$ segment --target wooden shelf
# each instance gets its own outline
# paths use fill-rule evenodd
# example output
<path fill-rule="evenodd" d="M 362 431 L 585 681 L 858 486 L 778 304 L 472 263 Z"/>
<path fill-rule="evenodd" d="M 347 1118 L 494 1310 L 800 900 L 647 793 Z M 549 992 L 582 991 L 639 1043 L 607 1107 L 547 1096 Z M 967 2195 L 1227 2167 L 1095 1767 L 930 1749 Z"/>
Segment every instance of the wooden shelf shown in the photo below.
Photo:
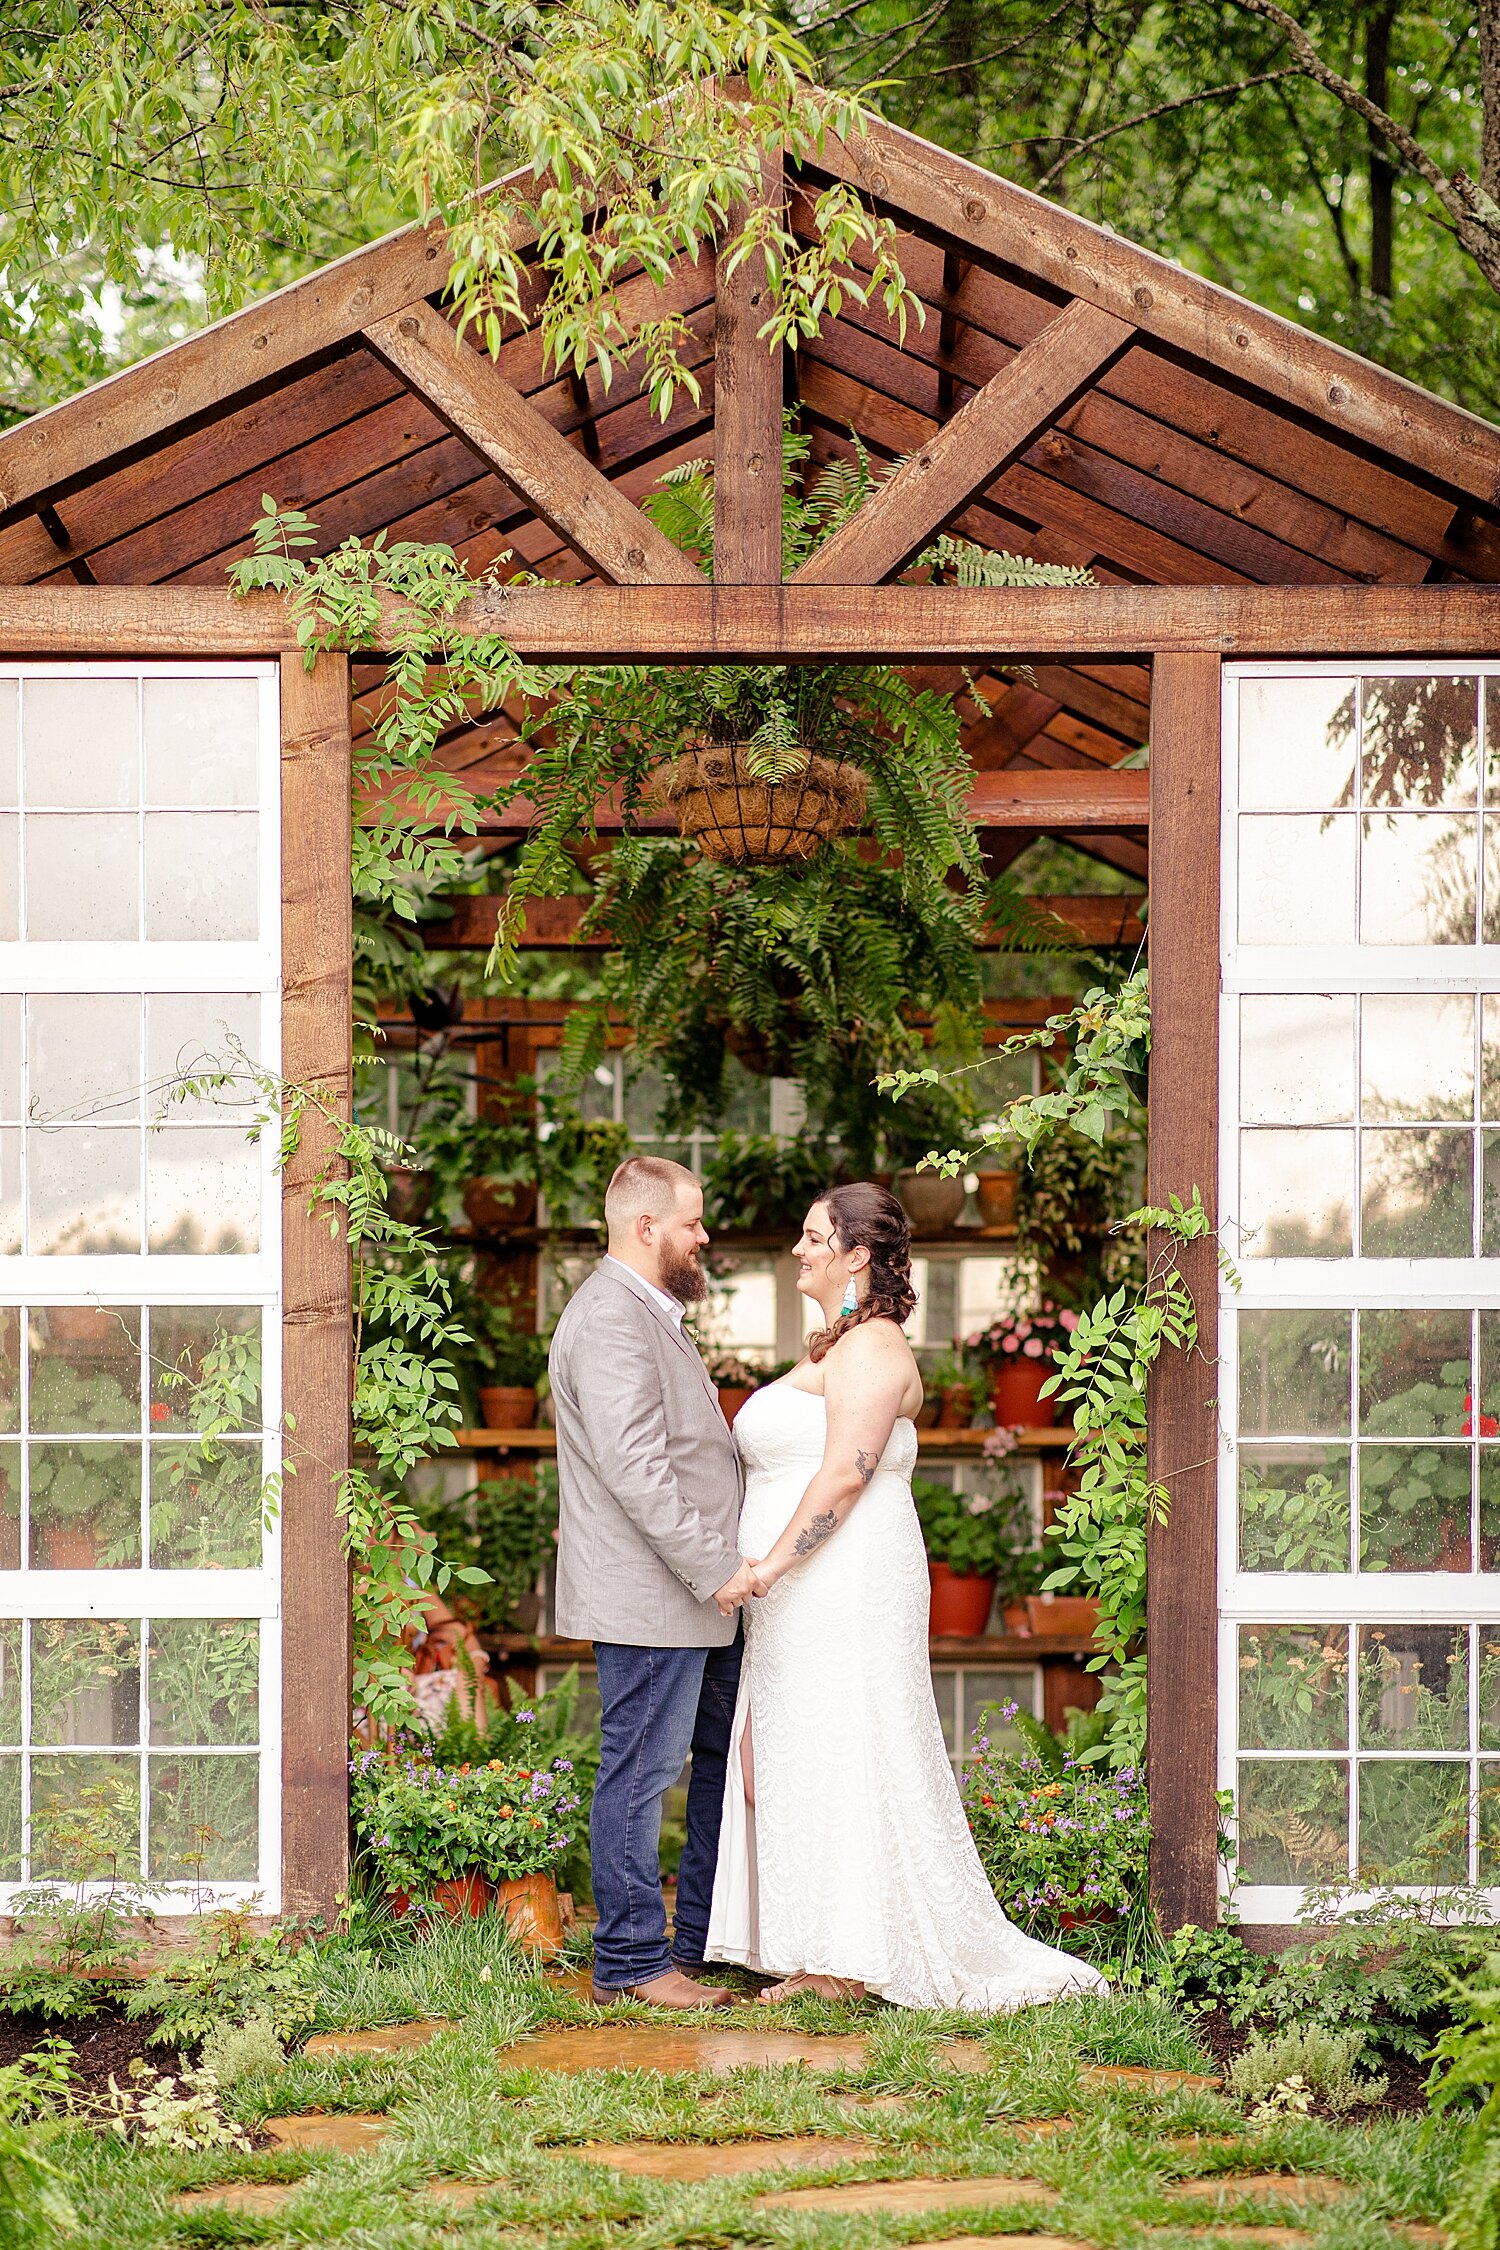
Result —
<path fill-rule="evenodd" d="M 551 1428 L 537 1427 L 514 1430 L 464 1429 L 456 1433 L 460 1449 L 476 1453 L 532 1452 L 540 1455 L 556 1453 L 556 1432 Z M 919 1454 L 931 1458 L 967 1459 L 981 1457 L 985 1439 L 994 1433 L 984 1429 L 940 1430 L 918 1430 Z M 1037 1454 L 1064 1451 L 1074 1435 L 1068 1428 L 1042 1427 L 1022 1430 L 1017 1441 L 1018 1451 Z"/>
<path fill-rule="evenodd" d="M 934 1637 L 929 1642 L 929 1655 L 939 1663 L 961 1662 L 973 1666 L 1067 1658 L 1087 1658 L 1097 1652 L 1092 1638 L 1073 1636 L 1000 1635 L 969 1639 L 952 1636 Z M 517 1632 L 504 1632 L 486 1636 L 488 1645 L 504 1658 L 530 1657 L 541 1663 L 593 1663 L 593 1642 Z"/>

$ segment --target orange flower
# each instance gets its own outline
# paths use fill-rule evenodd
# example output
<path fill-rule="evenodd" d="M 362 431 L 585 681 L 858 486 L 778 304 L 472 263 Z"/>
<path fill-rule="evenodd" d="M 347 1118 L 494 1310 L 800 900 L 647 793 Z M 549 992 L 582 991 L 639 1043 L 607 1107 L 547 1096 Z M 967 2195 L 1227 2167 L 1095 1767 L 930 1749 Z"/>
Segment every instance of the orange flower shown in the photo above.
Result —
<path fill-rule="evenodd" d="M 981 1802 L 985 1807 L 993 1807 L 993 1798 L 989 1795 L 982 1795 Z"/>
<path fill-rule="evenodd" d="M 500 1817 L 504 1818 L 508 1818 L 512 1817 L 513 1809 L 510 1805 L 502 1805 L 500 1808 Z"/>
<path fill-rule="evenodd" d="M 543 1821 L 538 1817 L 533 1816 L 530 1821 L 530 1827 L 534 1830 L 542 1828 L 544 1825 Z"/>
<path fill-rule="evenodd" d="M 502 1761 L 498 1759 L 492 1759 L 488 1764 L 488 1770 L 493 1772 L 502 1770 Z"/>

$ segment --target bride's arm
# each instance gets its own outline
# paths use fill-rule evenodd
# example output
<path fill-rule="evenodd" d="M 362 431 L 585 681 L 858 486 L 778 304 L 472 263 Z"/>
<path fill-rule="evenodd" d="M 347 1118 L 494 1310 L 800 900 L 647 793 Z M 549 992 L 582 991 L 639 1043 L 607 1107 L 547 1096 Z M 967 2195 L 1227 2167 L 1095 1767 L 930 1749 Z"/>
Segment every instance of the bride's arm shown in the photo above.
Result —
<path fill-rule="evenodd" d="M 847 1518 L 873 1476 L 892 1433 L 910 1377 L 911 1359 L 908 1344 L 893 1324 L 879 1320 L 846 1332 L 824 1360 L 827 1433 L 823 1462 L 808 1485 L 797 1510 L 767 1556 L 750 1567 L 764 1590 L 821 1546 Z"/>

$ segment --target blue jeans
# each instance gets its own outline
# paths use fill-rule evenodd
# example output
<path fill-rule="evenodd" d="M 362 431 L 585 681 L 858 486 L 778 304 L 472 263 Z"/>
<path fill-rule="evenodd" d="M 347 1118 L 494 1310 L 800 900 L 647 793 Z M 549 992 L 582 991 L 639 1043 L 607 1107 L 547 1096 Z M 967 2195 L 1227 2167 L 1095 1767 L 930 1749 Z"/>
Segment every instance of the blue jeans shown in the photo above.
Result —
<path fill-rule="evenodd" d="M 594 1977 L 599 1987 L 617 1989 L 650 1981 L 678 1963 L 694 1964 L 704 1959 L 720 1829 L 728 1749 L 741 1667 L 742 1633 L 728 1647 L 657 1648 L 595 1643 L 602 1716 L 602 1754 L 592 1805 L 590 1833 L 593 1884 L 597 1911 Z M 686 1814 L 687 1838 L 679 1870 L 673 1946 L 669 1953 L 658 1859 L 663 1794 L 677 1781 L 690 1751 L 692 1763 Z"/>

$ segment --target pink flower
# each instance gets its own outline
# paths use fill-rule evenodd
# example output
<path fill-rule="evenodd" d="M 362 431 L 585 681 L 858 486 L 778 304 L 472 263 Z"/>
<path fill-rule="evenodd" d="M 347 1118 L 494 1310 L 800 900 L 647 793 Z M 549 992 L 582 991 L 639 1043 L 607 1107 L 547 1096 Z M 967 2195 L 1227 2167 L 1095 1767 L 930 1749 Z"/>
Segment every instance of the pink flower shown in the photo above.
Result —
<path fill-rule="evenodd" d="M 980 1516 L 992 1511 L 995 1504 L 993 1497 L 982 1492 L 965 1496 L 965 1510 L 971 1517 Z"/>
<path fill-rule="evenodd" d="M 1019 1349 L 1020 1343 L 1020 1335 L 1015 1332 L 1010 1332 L 1001 1337 L 1001 1349 L 1013 1353 Z"/>
<path fill-rule="evenodd" d="M 1033 1336 L 1029 1338 L 1022 1347 L 1024 1355 L 1033 1358 L 1041 1357 L 1043 1353 L 1043 1346 L 1041 1340 Z"/>
<path fill-rule="evenodd" d="M 1066 1332 L 1070 1334 L 1074 1332 L 1080 1324 L 1080 1316 L 1076 1311 L 1064 1310 L 1058 1316 L 1060 1323 Z"/>

